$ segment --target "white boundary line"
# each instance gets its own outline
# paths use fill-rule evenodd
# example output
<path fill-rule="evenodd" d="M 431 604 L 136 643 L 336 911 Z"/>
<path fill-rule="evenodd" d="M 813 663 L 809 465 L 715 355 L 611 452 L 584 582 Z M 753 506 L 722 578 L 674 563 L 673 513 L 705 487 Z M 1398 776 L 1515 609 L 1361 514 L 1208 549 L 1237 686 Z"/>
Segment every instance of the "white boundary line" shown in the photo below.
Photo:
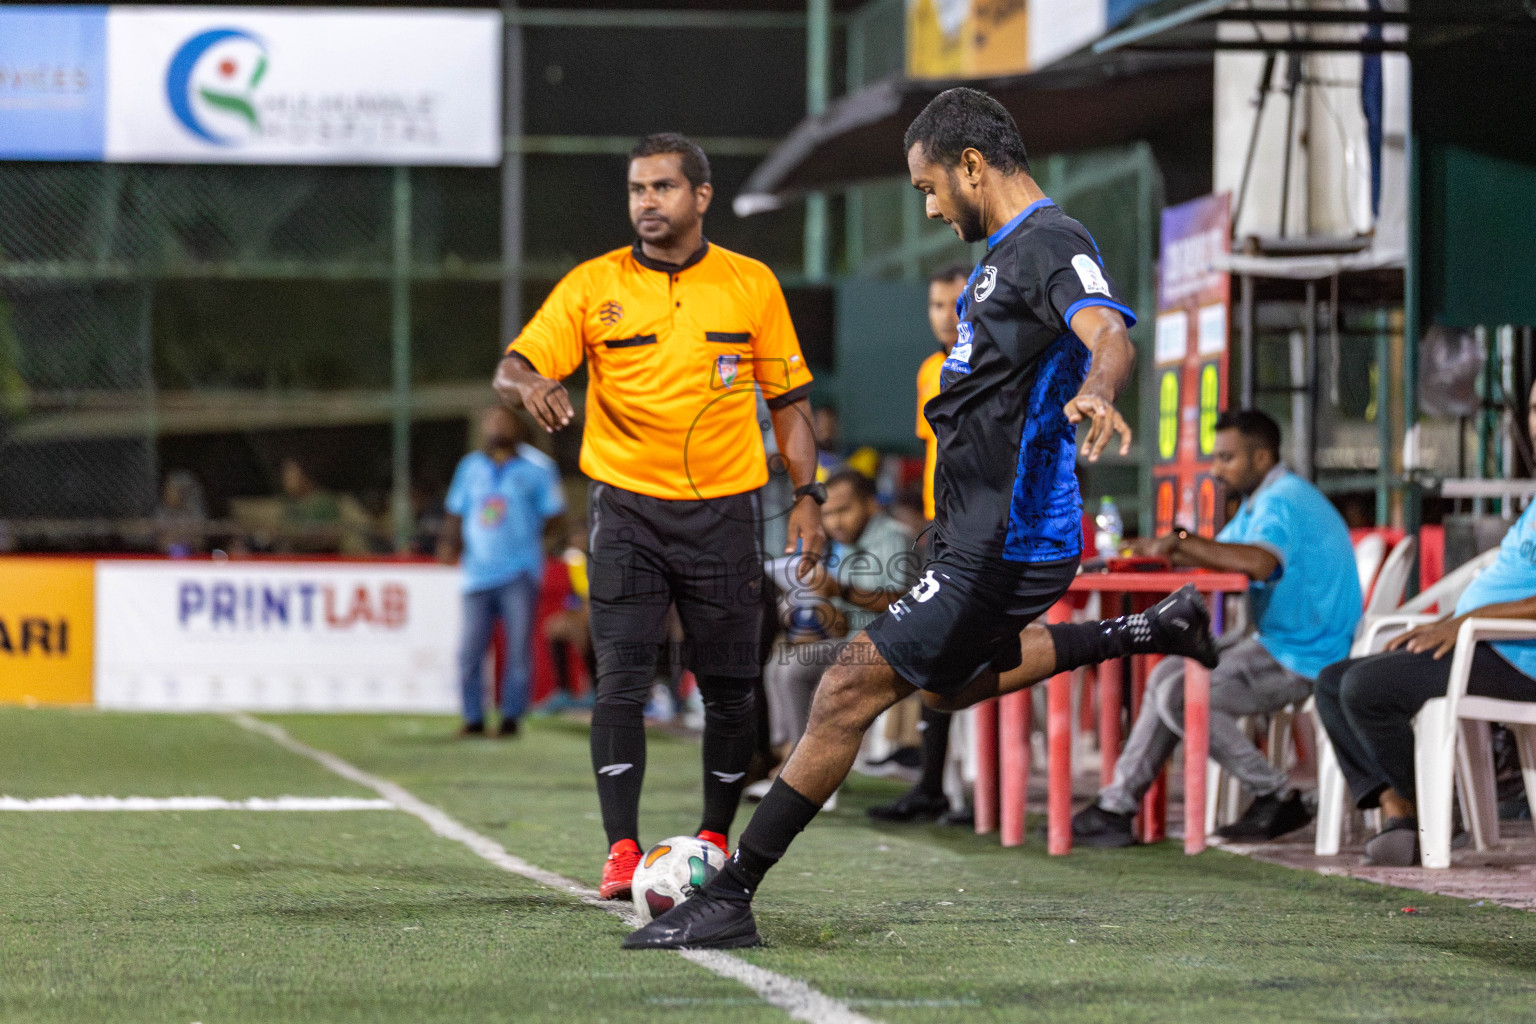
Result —
<path fill-rule="evenodd" d="M 387 800 L 343 797 L 303 797 L 287 796 L 231 800 L 215 797 L 176 797 L 162 798 L 140 797 L 83 796 L 75 795 L 29 799 L 0 796 L 0 812 L 201 811 L 226 810 L 253 811 L 292 811 L 303 812 L 324 811 L 396 810 L 395 805 Z"/>
<path fill-rule="evenodd" d="M 230 718 L 239 727 L 265 736 L 281 747 L 312 760 L 336 774 L 373 791 L 399 809 L 420 819 L 437 835 L 456 841 L 501 869 L 580 898 L 582 902 L 615 915 L 632 928 L 639 924 L 627 904 L 598 900 L 596 890 L 532 864 L 512 854 L 494 840 L 475 831 L 396 784 L 362 770 L 334 754 L 303 744 L 278 726 L 258 720 L 245 713 L 235 713 Z M 784 1011 L 793 1019 L 815 1024 L 880 1024 L 873 1019 L 857 1013 L 843 1003 L 817 991 L 801 981 L 765 969 L 718 950 L 678 950 L 683 958 L 751 989 L 766 1002 Z"/>

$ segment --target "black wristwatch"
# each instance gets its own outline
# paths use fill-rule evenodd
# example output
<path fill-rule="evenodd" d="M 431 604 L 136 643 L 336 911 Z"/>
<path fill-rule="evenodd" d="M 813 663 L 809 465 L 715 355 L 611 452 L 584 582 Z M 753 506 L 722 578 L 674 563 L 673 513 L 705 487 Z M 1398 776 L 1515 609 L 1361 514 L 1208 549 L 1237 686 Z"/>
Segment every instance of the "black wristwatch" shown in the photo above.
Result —
<path fill-rule="evenodd" d="M 827 499 L 827 492 L 825 484 L 819 481 L 814 481 L 796 489 L 793 493 L 793 497 L 797 502 L 801 497 L 810 496 L 818 506 L 824 505 Z"/>

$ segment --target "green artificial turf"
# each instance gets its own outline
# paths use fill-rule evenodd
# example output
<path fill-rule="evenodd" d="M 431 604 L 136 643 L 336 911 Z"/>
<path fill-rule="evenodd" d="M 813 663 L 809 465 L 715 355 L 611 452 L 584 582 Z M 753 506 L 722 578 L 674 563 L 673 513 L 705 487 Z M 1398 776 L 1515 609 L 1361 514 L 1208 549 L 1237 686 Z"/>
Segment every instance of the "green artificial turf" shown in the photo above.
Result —
<path fill-rule="evenodd" d="M 620 952 L 621 921 L 501 871 L 400 812 L 3 814 L 0 831 L 0 1020 L 248 1021 L 787 1020 L 748 991 L 671 954 Z M 742 958 L 804 981 L 881 1021 L 1536 1021 L 1536 915 L 1298 872 L 1214 851 L 1187 859 L 1176 844 L 1047 858 L 1038 840 L 1017 851 L 957 829 L 869 826 L 861 810 L 898 790 L 891 782 L 854 778 L 835 813 L 821 815 L 770 878 L 758 902 L 759 925 L 770 944 Z M 595 885 L 604 851 L 583 726 L 536 720 L 519 741 L 453 741 L 448 718 L 271 716 L 296 737 L 397 782 L 537 865 Z M 209 795 L 187 779 L 218 787 L 210 795 L 358 795 L 357 788 L 219 718 L 0 709 L 0 792 L 15 794 Z M 697 744 L 653 734 L 641 828 L 647 842 L 696 828 L 700 785 Z M 82 735 L 100 758 L 80 756 Z M 206 767 L 203 757 L 238 761 Z"/>

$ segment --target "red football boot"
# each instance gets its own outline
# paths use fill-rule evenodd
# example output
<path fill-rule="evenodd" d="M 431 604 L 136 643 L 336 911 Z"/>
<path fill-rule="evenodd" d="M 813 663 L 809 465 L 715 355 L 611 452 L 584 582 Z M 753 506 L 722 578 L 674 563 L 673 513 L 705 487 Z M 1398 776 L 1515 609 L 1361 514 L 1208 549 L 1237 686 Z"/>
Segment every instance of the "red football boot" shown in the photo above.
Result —
<path fill-rule="evenodd" d="M 701 830 L 696 837 L 714 845 L 721 850 L 724 855 L 729 858 L 730 852 L 727 846 L 727 837 L 723 834 L 708 830 Z"/>
<path fill-rule="evenodd" d="M 641 858 L 641 851 L 635 840 L 625 839 L 613 844 L 603 869 L 599 893 L 600 899 L 630 899 L 632 878 Z"/>

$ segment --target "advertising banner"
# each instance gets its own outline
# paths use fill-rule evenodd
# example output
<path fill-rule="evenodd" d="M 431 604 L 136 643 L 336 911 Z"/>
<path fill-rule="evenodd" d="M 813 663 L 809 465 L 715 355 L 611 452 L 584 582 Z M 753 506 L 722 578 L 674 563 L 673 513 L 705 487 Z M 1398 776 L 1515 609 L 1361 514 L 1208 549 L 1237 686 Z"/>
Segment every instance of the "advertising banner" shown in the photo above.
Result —
<path fill-rule="evenodd" d="M 100 562 L 96 582 L 96 704 L 106 708 L 173 710 L 261 710 L 454 712 L 458 707 L 456 658 L 461 612 L 459 570 L 433 565 L 291 563 Z"/>
<path fill-rule="evenodd" d="M 109 13 L 106 157 L 113 161 L 277 163 L 496 164 L 500 158 L 500 20 L 498 12 L 374 12 L 359 10 L 244 8 L 113 8 Z"/>
<path fill-rule="evenodd" d="M 88 560 L 37 558 L 0 558 L 0 703 L 51 704 L 91 704 L 92 698 L 94 564 Z"/>
<path fill-rule="evenodd" d="M 106 7 L 0 7 L 0 159 L 67 160 L 102 160 L 106 102 Z"/>
<path fill-rule="evenodd" d="M 1216 419 L 1227 406 L 1230 275 L 1214 268 L 1217 256 L 1230 251 L 1229 194 L 1200 198 L 1162 211 L 1158 312 L 1154 335 L 1154 357 L 1158 402 L 1158 426 L 1153 477 L 1155 530 L 1161 536 L 1178 525 L 1209 538 L 1224 524 L 1223 497 L 1210 473 Z"/>
<path fill-rule="evenodd" d="M 495 165 L 501 160 L 501 22 L 499 12 L 261 7 L 0 7 L 0 158 L 102 160 L 123 162 L 444 165 Z"/>
<path fill-rule="evenodd" d="M 1023 73 L 1029 67 L 1027 0 L 906 0 L 907 73 L 911 78 L 960 78 L 996 76 Z"/>

